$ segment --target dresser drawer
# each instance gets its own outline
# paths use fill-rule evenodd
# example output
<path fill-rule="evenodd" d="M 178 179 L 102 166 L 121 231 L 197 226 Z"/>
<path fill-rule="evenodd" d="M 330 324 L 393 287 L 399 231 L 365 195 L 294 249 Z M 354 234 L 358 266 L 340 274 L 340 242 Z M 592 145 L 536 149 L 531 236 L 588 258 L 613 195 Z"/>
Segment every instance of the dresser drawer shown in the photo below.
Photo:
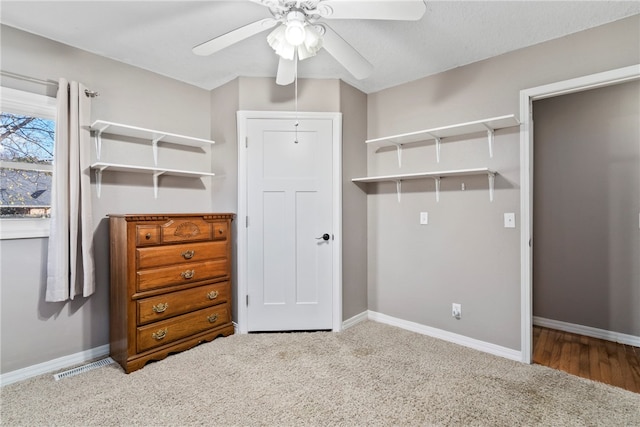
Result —
<path fill-rule="evenodd" d="M 224 259 L 214 260 L 196 263 L 189 263 L 171 266 L 155 268 L 137 271 L 137 281 L 136 288 L 138 292 L 148 291 L 154 289 L 195 282 L 216 278 L 224 277 L 229 275 L 229 259 Z"/>
<path fill-rule="evenodd" d="M 161 225 L 160 229 L 161 235 L 161 239 L 163 243 L 172 243 L 194 241 L 212 240 L 214 235 L 214 223 L 205 221 L 200 218 L 174 218 Z"/>
<path fill-rule="evenodd" d="M 213 224 L 214 229 L 213 232 L 213 239 L 216 240 L 226 240 L 228 236 L 228 227 L 226 222 L 219 222 Z"/>
<path fill-rule="evenodd" d="M 227 249 L 226 242 L 221 241 L 219 242 L 208 242 L 181 244 L 141 248 L 136 249 L 137 268 L 142 269 L 188 262 L 202 261 L 219 258 L 225 258 L 227 255 Z"/>
<path fill-rule="evenodd" d="M 161 243 L 160 227 L 157 225 L 136 225 L 136 246 L 154 245 Z"/>
<path fill-rule="evenodd" d="M 230 288 L 229 282 L 222 282 L 170 293 L 154 297 L 142 299 L 137 301 L 137 306 L 138 324 L 142 325 L 147 323 L 166 319 L 171 317 L 207 307 L 223 303 L 229 300 Z"/>
<path fill-rule="evenodd" d="M 137 338 L 137 351 L 142 352 L 201 332 L 221 326 L 230 322 L 228 308 L 226 304 L 221 305 L 208 308 L 144 326 L 138 327 L 136 332 Z"/>

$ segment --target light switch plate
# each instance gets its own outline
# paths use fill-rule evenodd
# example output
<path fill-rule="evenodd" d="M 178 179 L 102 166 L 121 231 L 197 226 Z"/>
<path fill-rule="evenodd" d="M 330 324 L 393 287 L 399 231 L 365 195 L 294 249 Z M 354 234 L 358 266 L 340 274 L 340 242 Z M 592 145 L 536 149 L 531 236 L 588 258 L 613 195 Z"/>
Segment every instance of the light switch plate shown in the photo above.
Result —
<path fill-rule="evenodd" d="M 427 225 L 428 223 L 428 212 L 420 212 L 420 224 L 423 225 Z"/>
<path fill-rule="evenodd" d="M 516 227 L 515 220 L 515 213 L 504 213 L 504 227 L 507 228 L 514 228 Z"/>

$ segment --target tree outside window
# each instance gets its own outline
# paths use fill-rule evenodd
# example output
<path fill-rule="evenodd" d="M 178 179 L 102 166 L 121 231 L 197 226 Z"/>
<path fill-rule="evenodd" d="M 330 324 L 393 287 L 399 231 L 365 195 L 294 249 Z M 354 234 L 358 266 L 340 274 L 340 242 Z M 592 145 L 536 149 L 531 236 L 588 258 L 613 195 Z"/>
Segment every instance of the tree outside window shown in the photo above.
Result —
<path fill-rule="evenodd" d="M 55 120 L 26 114 L 15 114 L 11 112 L 6 112 L 4 108 L 0 115 L 0 218 L 22 218 L 49 217 L 51 208 L 51 184 L 55 134 Z"/>

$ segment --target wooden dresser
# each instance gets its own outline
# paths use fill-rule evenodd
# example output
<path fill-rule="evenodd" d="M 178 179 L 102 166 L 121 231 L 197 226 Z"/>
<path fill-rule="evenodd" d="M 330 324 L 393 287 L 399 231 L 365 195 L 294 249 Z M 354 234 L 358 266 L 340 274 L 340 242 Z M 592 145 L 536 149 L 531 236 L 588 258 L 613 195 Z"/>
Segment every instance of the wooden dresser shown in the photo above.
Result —
<path fill-rule="evenodd" d="M 171 353 L 185 350 L 205 341 L 233 334 L 234 328 L 231 319 L 231 222 L 233 214 L 138 214 L 134 215 L 109 215 L 110 239 L 110 355 L 129 373 L 143 367 L 148 361 L 162 359 Z"/>

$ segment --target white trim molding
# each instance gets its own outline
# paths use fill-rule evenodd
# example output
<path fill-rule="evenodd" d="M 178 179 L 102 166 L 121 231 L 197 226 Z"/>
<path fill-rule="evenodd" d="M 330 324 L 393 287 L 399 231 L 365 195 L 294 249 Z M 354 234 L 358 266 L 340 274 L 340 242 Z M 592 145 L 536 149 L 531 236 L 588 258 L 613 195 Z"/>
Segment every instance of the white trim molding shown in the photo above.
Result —
<path fill-rule="evenodd" d="M 573 333 L 594 338 L 620 343 L 636 347 L 640 347 L 640 336 L 636 336 L 597 328 L 576 324 L 556 320 L 533 316 L 533 324 L 539 326 L 566 332 Z"/>
<path fill-rule="evenodd" d="M 380 313 L 368 311 L 368 319 L 373 321 L 398 327 L 407 330 L 467 347 L 497 356 L 516 361 L 521 361 L 522 356 L 520 351 L 511 349 L 505 347 L 464 336 L 443 330 L 400 319 Z"/>
<path fill-rule="evenodd" d="M 369 313 L 370 312 L 366 311 L 363 312 L 352 317 L 344 321 L 342 325 L 342 330 L 344 330 L 352 327 L 369 319 Z"/>
<path fill-rule="evenodd" d="M 14 114 L 29 115 L 33 115 L 52 120 L 56 120 L 56 98 L 0 86 L 0 105 L 3 111 Z"/>
<path fill-rule="evenodd" d="M 102 346 L 58 358 L 52 360 L 13 371 L 0 375 L 0 385 L 3 386 L 21 381 L 40 375 L 50 373 L 67 368 L 109 355 L 111 347 L 107 344 Z"/>
<path fill-rule="evenodd" d="M 49 238 L 50 222 L 49 218 L 3 218 L 0 222 L 0 240 L 36 238 Z"/>
<path fill-rule="evenodd" d="M 532 247 L 533 243 L 533 146 L 534 142 L 533 127 L 533 101 L 612 85 L 634 80 L 640 79 L 640 63 L 630 66 L 531 88 L 520 91 L 520 118 L 521 124 L 520 140 L 521 154 L 520 158 L 521 214 L 521 344 L 522 363 L 532 363 L 532 332 L 533 270 Z"/>

